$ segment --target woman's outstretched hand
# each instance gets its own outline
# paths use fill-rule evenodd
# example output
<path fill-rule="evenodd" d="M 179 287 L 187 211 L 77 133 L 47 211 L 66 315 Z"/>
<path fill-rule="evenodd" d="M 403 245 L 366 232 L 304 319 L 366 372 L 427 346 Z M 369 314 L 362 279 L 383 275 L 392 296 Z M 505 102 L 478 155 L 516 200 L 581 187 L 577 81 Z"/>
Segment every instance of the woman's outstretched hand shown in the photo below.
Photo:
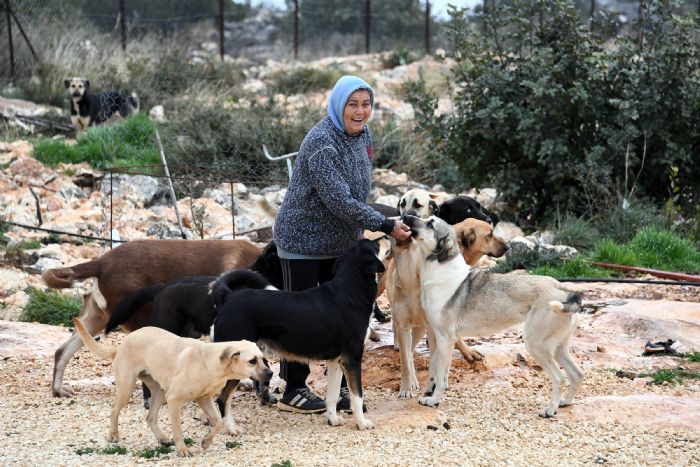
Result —
<path fill-rule="evenodd" d="M 411 237 L 411 232 L 410 227 L 399 220 L 397 220 L 391 233 L 390 236 L 398 240 L 406 240 Z"/>

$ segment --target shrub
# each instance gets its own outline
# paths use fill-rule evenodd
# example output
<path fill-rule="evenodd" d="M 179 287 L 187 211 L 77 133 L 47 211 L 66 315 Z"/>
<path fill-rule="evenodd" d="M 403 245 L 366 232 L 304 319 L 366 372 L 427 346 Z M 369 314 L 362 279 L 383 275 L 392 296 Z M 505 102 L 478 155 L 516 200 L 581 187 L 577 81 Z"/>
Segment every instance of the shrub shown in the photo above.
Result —
<path fill-rule="evenodd" d="M 286 71 L 281 71 L 274 74 L 270 77 L 273 81 L 272 87 L 276 92 L 288 95 L 301 94 L 313 91 L 327 91 L 331 89 L 339 78 L 343 75 L 343 71 L 330 69 L 320 69 L 309 67 L 301 67 Z"/>
<path fill-rule="evenodd" d="M 82 306 L 82 298 L 78 295 L 74 295 L 68 296 L 54 290 L 48 290 L 44 291 L 35 287 L 30 286 L 25 289 L 25 293 L 29 294 L 29 300 L 20 317 L 20 321 L 35 322 L 52 325 L 62 325 L 68 327 L 73 327 L 72 319 L 78 315 Z"/>
<path fill-rule="evenodd" d="M 562 222 L 558 226 L 554 235 L 554 240 L 555 244 L 559 244 L 568 245 L 574 247 L 578 250 L 592 250 L 599 238 L 599 233 L 591 221 L 573 215 L 567 214 Z"/>
<path fill-rule="evenodd" d="M 632 200 L 627 208 L 623 208 L 621 202 L 607 203 L 591 220 L 600 233 L 601 237 L 608 238 L 620 243 L 624 243 L 628 241 L 641 229 L 645 227 L 661 227 L 663 224 L 663 216 L 659 208 L 655 206 L 651 201 L 638 198 Z"/>
<path fill-rule="evenodd" d="M 90 127 L 78 140 L 76 144 L 70 145 L 61 140 L 43 139 L 36 142 L 34 149 L 34 155 L 36 159 L 50 166 L 55 166 L 60 163 L 74 163 L 87 162 L 94 167 L 99 167 L 159 164 L 160 159 L 155 140 L 155 125 L 146 114 L 138 114 L 115 124 Z"/>
<path fill-rule="evenodd" d="M 628 247 L 634 252 L 639 261 L 638 265 L 644 267 L 675 271 L 694 272 L 700 271 L 700 253 L 691 242 L 671 232 L 650 228 L 644 228 L 629 242 Z"/>
<path fill-rule="evenodd" d="M 692 17 L 675 14 L 678 2 L 640 2 L 642 13 L 634 33 L 621 35 L 608 45 L 582 25 L 572 1 L 554 0 L 547 2 L 496 2 L 489 10 L 483 35 L 471 28 L 464 10 L 454 12 L 450 25 L 454 51 L 454 112 L 448 115 L 436 115 L 437 99 L 418 84 L 410 88 L 410 98 L 417 112 L 417 130 L 427 132 L 436 150 L 443 152 L 458 165 L 463 182 L 469 186 L 496 186 L 506 202 L 522 213 L 540 221 L 560 209 L 590 216 L 598 213 L 606 200 L 635 192 L 662 204 L 670 194 L 668 171 L 676 166 L 678 204 L 694 209 L 700 184 L 700 159 L 696 142 L 700 139 L 700 113 L 696 110 L 700 97 L 700 44 L 687 38 L 698 36 L 700 28 Z"/>
<path fill-rule="evenodd" d="M 533 268 L 529 273 L 537 275 L 547 275 L 558 279 L 571 278 L 607 278 L 613 275 L 611 271 L 598 267 L 592 266 L 587 258 L 581 255 L 576 256 L 563 262 L 559 265 L 544 265 Z"/>

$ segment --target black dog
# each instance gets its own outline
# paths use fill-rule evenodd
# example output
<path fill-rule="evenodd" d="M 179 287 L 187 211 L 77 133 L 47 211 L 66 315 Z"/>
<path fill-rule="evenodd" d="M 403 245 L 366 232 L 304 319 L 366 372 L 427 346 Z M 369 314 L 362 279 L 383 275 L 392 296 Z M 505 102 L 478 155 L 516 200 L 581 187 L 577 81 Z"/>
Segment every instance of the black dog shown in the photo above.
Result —
<path fill-rule="evenodd" d="M 89 80 L 82 78 L 71 78 L 64 80 L 64 86 L 68 90 L 70 102 L 71 121 L 78 135 L 90 126 L 101 124 L 112 118 L 123 117 L 138 113 L 140 104 L 137 96 L 134 92 L 130 97 L 118 91 L 107 91 L 97 94 L 89 93 L 90 85 Z"/>
<path fill-rule="evenodd" d="M 498 221 L 498 217 L 481 206 L 477 200 L 468 196 L 458 196 L 437 206 L 437 211 L 435 215 L 452 225 L 456 224 L 467 218 L 473 218 L 487 222 L 495 226 Z"/>
<path fill-rule="evenodd" d="M 216 342 L 241 340 L 260 341 L 281 356 L 293 361 L 327 360 L 328 370 L 328 394 L 326 400 L 326 416 L 331 426 L 343 423 L 336 413 L 336 406 L 339 396 L 341 375 L 340 367 L 345 374 L 351 395 L 351 407 L 359 429 L 371 428 L 373 424 L 364 418 L 362 406 L 361 367 L 364 342 L 377 289 L 376 274 L 384 271 L 384 266 L 377 256 L 379 252 L 379 242 L 362 239 L 352 245 L 336 262 L 332 279 L 316 287 L 302 291 L 284 291 L 244 289 L 232 293 L 219 312 L 214 323 L 212 339 Z M 231 426 L 230 399 L 237 383 L 231 380 L 224 389 L 221 396 L 224 401 L 226 426 Z M 259 385 L 259 391 L 268 392 L 268 385 Z"/>
<path fill-rule="evenodd" d="M 281 265 L 274 242 L 270 242 L 250 267 L 250 271 L 242 270 L 231 270 L 219 276 L 185 276 L 164 284 L 158 284 L 140 289 L 121 300 L 114 309 L 105 328 L 105 334 L 113 331 L 116 327 L 125 322 L 146 303 L 154 303 L 149 313 L 144 313 L 140 320 L 140 326 L 155 326 L 169 331 L 179 336 L 197 338 L 208 333 L 218 311 L 217 305 L 224 303 L 231 292 L 239 288 L 264 288 L 270 285 L 281 289 L 283 284 Z M 145 384 L 143 388 L 144 406 L 148 407 L 150 403 L 150 392 Z M 271 397 L 261 402 L 270 404 L 276 401 Z"/>

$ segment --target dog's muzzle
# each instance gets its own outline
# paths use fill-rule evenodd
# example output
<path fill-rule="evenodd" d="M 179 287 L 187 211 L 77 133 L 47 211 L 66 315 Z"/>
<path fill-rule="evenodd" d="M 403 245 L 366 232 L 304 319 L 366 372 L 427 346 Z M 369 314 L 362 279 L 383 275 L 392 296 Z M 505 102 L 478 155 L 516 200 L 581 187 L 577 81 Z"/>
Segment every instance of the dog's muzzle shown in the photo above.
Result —
<path fill-rule="evenodd" d="M 72 93 L 72 97 L 78 98 L 82 96 L 82 93 L 81 93 L 77 91 Z"/>

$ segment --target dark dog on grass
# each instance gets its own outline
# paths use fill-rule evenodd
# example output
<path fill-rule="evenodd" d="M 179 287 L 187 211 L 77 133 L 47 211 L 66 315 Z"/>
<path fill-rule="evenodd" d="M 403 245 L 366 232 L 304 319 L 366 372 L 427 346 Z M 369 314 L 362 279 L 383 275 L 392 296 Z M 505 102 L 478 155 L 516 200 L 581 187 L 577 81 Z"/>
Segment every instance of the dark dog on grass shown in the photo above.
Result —
<path fill-rule="evenodd" d="M 391 249 L 387 236 L 374 240 L 358 240 L 337 260 L 332 279 L 316 287 L 302 291 L 262 290 L 246 289 L 233 292 L 218 314 L 212 330 L 212 341 L 219 342 L 245 339 L 255 342 L 260 342 L 280 356 L 292 361 L 327 360 L 328 388 L 326 402 L 326 419 L 334 427 L 345 422 L 337 413 L 336 407 L 339 397 L 342 372 L 346 376 L 351 396 L 351 407 L 358 429 L 363 430 L 373 428 L 372 422 L 365 418 L 362 410 L 361 364 L 363 349 L 373 304 L 377 291 L 377 274 L 386 270 L 381 258 L 385 258 Z M 221 393 L 225 408 L 224 425 L 230 433 L 235 430 L 230 413 L 230 399 L 238 381 L 230 381 Z M 270 387 L 260 384 L 259 390 L 268 391 Z"/>
<path fill-rule="evenodd" d="M 90 126 L 101 124 L 109 120 L 128 116 L 139 112 L 140 103 L 137 95 L 133 92 L 130 96 L 118 91 L 107 91 L 96 94 L 90 93 L 90 81 L 83 78 L 75 77 L 64 80 L 64 86 L 68 91 L 70 102 L 71 121 L 78 136 Z"/>

